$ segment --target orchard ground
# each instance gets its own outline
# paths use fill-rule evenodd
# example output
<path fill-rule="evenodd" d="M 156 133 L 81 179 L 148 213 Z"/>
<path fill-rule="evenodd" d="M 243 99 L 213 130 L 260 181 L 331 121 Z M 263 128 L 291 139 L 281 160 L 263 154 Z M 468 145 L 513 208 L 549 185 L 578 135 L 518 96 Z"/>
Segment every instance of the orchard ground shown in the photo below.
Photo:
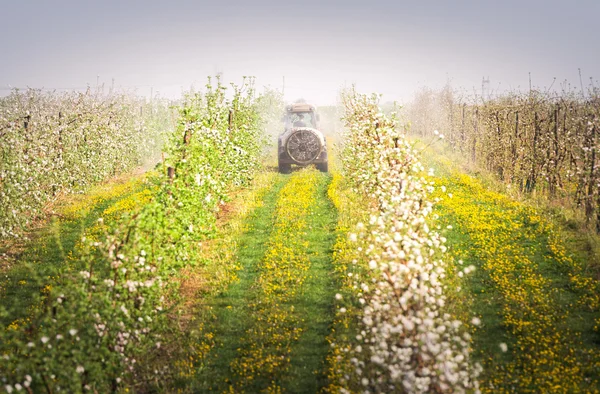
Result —
<path fill-rule="evenodd" d="M 191 361 L 173 384 L 183 390 L 253 391 L 319 392 L 328 386 L 327 369 L 328 341 L 336 311 L 334 300 L 339 284 L 332 266 L 335 240 L 347 238 L 345 231 L 336 228 L 337 210 L 326 194 L 332 176 L 311 170 L 299 170 L 286 176 L 265 169 L 248 188 L 237 190 L 220 219 L 216 236 L 204 246 L 204 262 L 198 268 L 190 268 L 182 280 L 183 303 L 190 308 L 190 329 L 200 329 L 210 341 L 196 344 L 198 357 Z M 489 178 L 470 174 L 453 164 L 444 152 L 425 151 L 427 165 L 433 167 L 439 200 L 435 209 L 455 267 L 475 265 L 475 273 L 457 280 L 460 297 L 450 300 L 454 313 L 466 323 L 473 338 L 474 357 L 485 366 L 480 379 L 482 392 L 598 391 L 599 361 L 598 256 L 593 247 L 594 235 L 548 208 L 512 198 Z M 144 204 L 152 196 L 152 185 L 147 176 L 136 176 L 105 184 L 56 208 L 58 215 L 43 224 L 16 248 L 5 249 L 0 295 L 2 302 L 20 306 L 21 314 L 1 318 L 6 329 L 20 325 L 43 300 L 46 288 L 61 282 L 61 273 L 80 269 L 68 263 L 82 234 L 92 234 L 99 218 L 110 220 L 115 215 Z"/>

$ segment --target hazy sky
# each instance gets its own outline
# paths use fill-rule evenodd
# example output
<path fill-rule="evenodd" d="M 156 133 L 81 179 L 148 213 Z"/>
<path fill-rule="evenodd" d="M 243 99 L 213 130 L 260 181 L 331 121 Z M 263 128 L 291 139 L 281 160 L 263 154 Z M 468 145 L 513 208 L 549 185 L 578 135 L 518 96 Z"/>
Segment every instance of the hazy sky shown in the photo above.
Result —
<path fill-rule="evenodd" d="M 246 1 L 230 0 L 198 1 L 56 0 L 52 1 L 0 0 L 0 94 L 7 94 L 7 87 L 80 88 L 101 83 L 129 88 L 148 96 L 151 87 L 162 96 L 175 97 L 192 85 L 202 87 L 207 75 L 221 72 L 226 80 L 239 81 L 242 75 L 255 75 L 258 87 L 267 85 L 281 89 L 285 75 L 285 99 L 305 98 L 319 104 L 333 102 L 340 87 L 354 83 L 362 91 L 383 93 L 386 100 L 408 99 L 419 86 L 441 87 L 449 79 L 454 87 L 481 91 L 482 76 L 489 76 L 493 90 L 528 89 L 530 71 L 534 86 L 548 87 L 556 76 L 556 86 L 565 79 L 579 87 L 579 67 L 587 86 L 590 77 L 600 79 L 600 0 L 564 1 L 546 0 L 446 1 L 353 1 Z"/>

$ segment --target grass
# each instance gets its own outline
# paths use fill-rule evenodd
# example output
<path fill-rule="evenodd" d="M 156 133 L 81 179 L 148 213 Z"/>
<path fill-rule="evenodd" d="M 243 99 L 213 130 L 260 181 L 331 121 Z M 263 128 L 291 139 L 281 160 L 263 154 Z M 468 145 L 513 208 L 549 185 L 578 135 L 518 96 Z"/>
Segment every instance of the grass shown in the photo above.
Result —
<path fill-rule="evenodd" d="M 238 353 L 238 349 L 241 345 L 241 340 L 251 321 L 249 314 L 247 297 L 258 274 L 257 265 L 263 258 L 267 247 L 267 243 L 273 227 L 275 206 L 278 194 L 287 181 L 289 177 L 279 176 L 271 190 L 264 195 L 263 202 L 247 219 L 246 227 L 247 231 L 239 238 L 237 259 L 241 269 L 238 273 L 239 280 L 235 281 L 225 292 L 205 301 L 204 308 L 213 311 L 216 320 L 208 323 L 210 328 L 218 342 L 207 363 L 198 372 L 195 383 L 192 387 L 194 391 L 223 391 L 229 382 L 229 366 Z"/>
<path fill-rule="evenodd" d="M 453 227 L 444 231 L 456 272 L 465 266 L 475 265 L 476 272 L 459 282 L 463 289 L 453 298 L 454 308 L 472 332 L 475 359 L 483 364 L 482 388 L 484 392 L 539 391 L 555 392 L 592 391 L 599 389 L 600 361 L 600 294 L 598 286 L 598 240 L 578 224 L 552 210 L 515 200 L 492 181 L 468 176 L 444 157 L 425 154 L 425 163 L 436 169 L 435 183 L 446 187 L 452 198 L 438 189 L 436 196 L 444 198 L 435 206 L 440 225 Z M 286 392 L 317 392 L 327 385 L 325 360 L 329 348 L 326 338 L 330 333 L 335 312 L 334 301 L 337 285 L 331 258 L 338 213 L 326 194 L 330 175 L 315 173 L 316 189 L 310 209 L 304 218 L 306 226 L 298 236 L 298 245 L 305 245 L 298 254 L 308 262 L 303 280 L 290 298 L 265 313 L 293 310 L 284 322 L 284 329 L 294 333 L 285 345 L 287 361 L 284 367 L 270 375 L 260 375 L 248 385 L 233 366 L 245 350 L 259 349 L 267 354 L 278 354 L 270 342 L 249 344 L 249 331 L 262 325 L 255 306 L 261 303 L 260 277 L 270 273 L 263 265 L 277 221 L 277 205 L 284 188 L 295 175 L 271 174 L 272 186 L 261 195 L 262 201 L 243 219 L 243 230 L 223 227 L 222 231 L 236 234 L 231 246 L 216 242 L 223 250 L 219 259 L 205 262 L 202 269 L 215 271 L 213 281 L 223 286 L 192 294 L 199 309 L 196 319 L 215 342 L 196 367 L 190 389 L 195 392 L 238 390 L 256 392 L 275 387 Z M 19 324 L 43 298 L 45 287 L 61 281 L 62 274 L 79 269 L 69 263 L 83 233 L 92 233 L 98 218 L 128 210 L 143 202 L 152 186 L 135 178 L 100 188 L 70 201 L 57 209 L 60 215 L 39 228 L 19 250 L 0 249 L 15 260 L 0 281 L 0 302 L 10 307 L 11 315 L 0 317 L 3 326 Z M 472 315 L 481 318 L 482 325 L 470 324 Z M 508 344 L 508 352 L 499 350 L 502 343 Z M 225 281 L 217 275 L 232 276 Z"/>
<path fill-rule="evenodd" d="M 10 310 L 9 314 L 0 318 L 0 323 L 4 326 L 15 325 L 21 320 L 27 318 L 35 307 L 41 303 L 49 287 L 60 283 L 62 277 L 70 272 L 75 272 L 81 268 L 72 263 L 77 260 L 72 257 L 83 234 L 94 228 L 100 217 L 106 217 L 105 212 L 119 213 L 112 207 L 119 206 L 130 209 L 137 203 L 141 202 L 137 197 L 141 194 L 147 193 L 151 186 L 142 175 L 122 178 L 93 188 L 86 194 L 67 197 L 55 209 L 56 213 L 28 234 L 28 240 L 17 247 L 14 243 L 0 247 L 0 253 L 9 258 L 11 263 L 6 265 L 0 284 L 0 302 Z"/>
<path fill-rule="evenodd" d="M 335 313 L 334 301 L 336 286 L 332 264 L 333 247 L 336 237 L 335 228 L 337 220 L 336 210 L 331 202 L 327 197 L 327 187 L 331 178 L 327 174 L 327 182 L 320 184 L 317 192 L 319 197 L 315 204 L 315 210 L 309 219 L 309 230 L 307 238 L 309 245 L 306 252 L 310 257 L 311 267 L 301 295 L 295 305 L 307 327 L 297 344 L 292 348 L 291 367 L 289 376 L 284 387 L 286 392 L 302 393 L 300 392 L 313 393 L 317 392 L 327 384 L 326 377 L 325 360 L 327 355 L 328 345 L 326 338 L 330 333 Z"/>
<path fill-rule="evenodd" d="M 328 348 L 326 337 L 330 331 L 334 313 L 333 303 L 335 292 L 334 280 L 331 264 L 331 256 L 335 233 L 336 214 L 333 206 L 327 197 L 327 186 L 331 177 L 323 174 L 315 174 L 317 181 L 316 197 L 306 217 L 306 230 L 298 234 L 304 246 L 301 259 L 308 257 L 309 265 L 298 290 L 287 289 L 293 296 L 281 300 L 282 304 L 264 308 L 259 305 L 270 301 L 261 298 L 261 286 L 265 286 L 265 275 L 270 276 L 269 269 L 265 265 L 266 253 L 280 253 L 273 250 L 275 223 L 284 219 L 277 216 L 277 207 L 284 197 L 283 189 L 294 175 L 278 175 L 272 189 L 264 195 L 263 203 L 246 219 L 246 231 L 239 237 L 237 259 L 241 269 L 238 273 L 239 280 L 232 283 L 224 293 L 206 299 L 203 310 L 210 310 L 214 317 L 207 325 L 207 330 L 213 333 L 216 344 L 199 370 L 191 390 L 195 392 L 218 391 L 259 392 L 275 385 L 285 392 L 317 392 L 326 382 L 324 363 Z M 266 358 L 271 354 L 281 354 L 280 345 L 289 349 L 288 362 L 284 362 L 282 369 L 275 368 L 272 372 L 264 374 L 258 371 L 248 379 L 248 369 L 240 369 L 257 351 Z M 282 318 L 285 323 L 281 330 L 295 333 L 286 338 L 295 338 L 296 333 L 301 333 L 297 338 L 283 344 L 277 344 L 278 332 L 263 332 L 256 335 L 260 343 L 247 342 L 251 333 L 266 327 L 262 319 L 270 319 L 269 314 L 292 310 L 292 314 L 285 312 Z"/>
<path fill-rule="evenodd" d="M 452 197 L 438 190 L 436 196 L 444 198 L 436 207 L 442 226 L 453 226 L 446 233 L 449 248 L 456 261 L 463 260 L 465 266 L 471 264 L 478 268 L 476 272 L 463 282 L 462 314 L 481 317 L 481 326 L 471 326 L 476 358 L 484 364 L 483 392 L 535 391 L 567 392 L 598 389 L 598 333 L 593 327 L 600 317 L 597 299 L 597 283 L 590 271 L 589 253 L 572 248 L 581 243 L 582 234 L 552 220 L 543 210 L 515 200 L 503 193 L 491 191 L 492 187 L 457 170 L 443 158 L 428 156 L 428 164 L 436 169 L 435 184 L 445 186 Z M 507 343 L 509 351 L 505 353 L 500 350 L 500 343 Z"/>

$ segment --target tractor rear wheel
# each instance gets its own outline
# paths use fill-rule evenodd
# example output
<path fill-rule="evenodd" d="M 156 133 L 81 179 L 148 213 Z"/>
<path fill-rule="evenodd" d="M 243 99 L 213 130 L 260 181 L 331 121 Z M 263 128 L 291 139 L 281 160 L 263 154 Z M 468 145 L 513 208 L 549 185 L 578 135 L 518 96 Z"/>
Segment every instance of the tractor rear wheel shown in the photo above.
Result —
<path fill-rule="evenodd" d="M 323 162 L 325 163 L 317 163 L 316 166 L 317 169 L 322 172 L 328 172 L 328 162 Z"/>
<path fill-rule="evenodd" d="M 291 164 L 285 163 L 279 163 L 278 167 L 279 171 L 279 173 L 284 174 L 289 174 L 291 171 Z"/>

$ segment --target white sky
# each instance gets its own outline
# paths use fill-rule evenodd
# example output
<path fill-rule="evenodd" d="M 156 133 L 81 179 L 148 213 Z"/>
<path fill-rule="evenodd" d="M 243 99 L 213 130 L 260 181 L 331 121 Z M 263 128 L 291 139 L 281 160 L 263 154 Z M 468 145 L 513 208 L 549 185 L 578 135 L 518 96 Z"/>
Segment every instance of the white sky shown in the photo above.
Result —
<path fill-rule="evenodd" d="M 149 95 L 151 87 L 162 96 L 175 98 L 193 85 L 201 87 L 209 75 L 221 72 L 226 80 L 239 82 L 242 75 L 255 75 L 259 87 L 265 85 L 281 88 L 284 75 L 286 99 L 290 101 L 301 97 L 320 105 L 333 103 L 341 86 L 355 83 L 360 91 L 384 93 L 384 100 L 408 100 L 420 86 L 442 87 L 449 79 L 454 87 L 480 91 L 482 76 L 490 76 L 492 90 L 528 89 L 530 71 L 534 86 L 547 87 L 557 78 L 555 87 L 565 80 L 579 88 L 578 67 L 582 72 L 584 85 L 589 85 L 589 77 L 600 78 L 600 0 L 560 1 L 549 0 L 461 1 L 353 1 L 237 1 L 157 1 L 107 0 L 94 2 L 81 0 L 31 1 L 0 0 L 0 94 L 7 94 L 9 86 L 55 89 L 96 86 L 97 81 L 109 87 L 114 77 L 116 87 L 134 89 L 140 94 Z"/>

